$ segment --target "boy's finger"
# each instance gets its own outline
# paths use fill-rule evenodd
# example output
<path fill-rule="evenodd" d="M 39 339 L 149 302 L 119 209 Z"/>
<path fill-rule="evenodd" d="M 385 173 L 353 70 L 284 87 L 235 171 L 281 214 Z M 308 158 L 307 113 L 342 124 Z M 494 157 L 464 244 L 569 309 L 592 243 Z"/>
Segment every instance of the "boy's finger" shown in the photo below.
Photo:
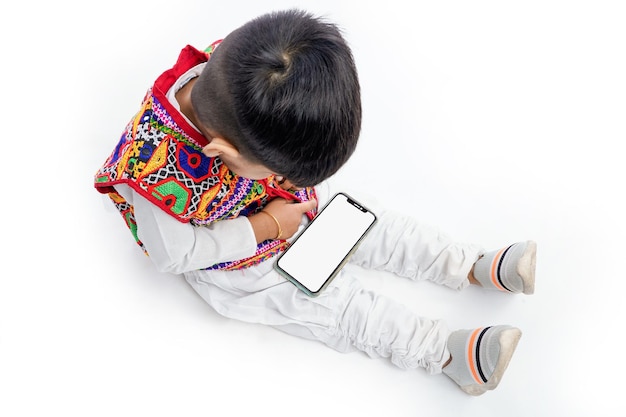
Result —
<path fill-rule="evenodd" d="M 316 208 L 317 202 L 315 199 L 300 203 L 300 207 L 303 213 L 310 211 Z"/>

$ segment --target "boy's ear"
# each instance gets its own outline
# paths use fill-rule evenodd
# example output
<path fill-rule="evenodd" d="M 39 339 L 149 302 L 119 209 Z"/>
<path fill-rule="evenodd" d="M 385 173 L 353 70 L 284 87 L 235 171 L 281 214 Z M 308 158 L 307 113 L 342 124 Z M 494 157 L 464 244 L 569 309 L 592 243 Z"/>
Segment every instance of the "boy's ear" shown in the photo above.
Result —
<path fill-rule="evenodd" d="M 229 142 L 219 137 L 215 137 L 202 150 L 205 155 L 209 157 L 216 157 L 222 155 L 226 155 L 232 158 L 238 157 L 240 153 L 239 153 L 238 149 Z"/>

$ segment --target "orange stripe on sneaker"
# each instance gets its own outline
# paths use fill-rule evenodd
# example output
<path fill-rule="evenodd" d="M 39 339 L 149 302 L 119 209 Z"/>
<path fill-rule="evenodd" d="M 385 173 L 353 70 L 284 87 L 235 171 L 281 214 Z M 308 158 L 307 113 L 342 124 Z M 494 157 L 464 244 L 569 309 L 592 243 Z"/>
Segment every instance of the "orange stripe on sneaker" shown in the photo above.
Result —
<path fill-rule="evenodd" d="M 483 329 L 480 328 L 473 331 L 470 337 L 467 349 L 468 364 L 471 374 L 474 379 L 479 385 L 484 383 L 479 374 L 477 366 L 476 350 L 475 348 L 476 340 L 478 336 Z"/>
<path fill-rule="evenodd" d="M 506 248 L 503 248 L 497 253 L 492 262 L 491 268 L 490 271 L 490 277 L 493 284 L 496 288 L 502 291 L 509 291 L 501 285 L 498 279 L 497 274 L 497 268 L 502 255 Z"/>

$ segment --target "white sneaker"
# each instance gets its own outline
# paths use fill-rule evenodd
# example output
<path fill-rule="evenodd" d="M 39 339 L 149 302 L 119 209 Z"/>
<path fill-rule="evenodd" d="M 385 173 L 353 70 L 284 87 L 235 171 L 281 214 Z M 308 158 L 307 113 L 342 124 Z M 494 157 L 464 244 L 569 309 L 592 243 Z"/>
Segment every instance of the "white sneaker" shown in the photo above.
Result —
<path fill-rule="evenodd" d="M 486 253 L 477 260 L 474 266 L 473 273 L 475 278 L 483 287 L 507 292 L 516 293 L 533 294 L 535 285 L 536 252 L 537 248 L 536 242 L 532 241 L 520 242 L 504 248 Z"/>
<path fill-rule="evenodd" d="M 454 332 L 449 336 L 447 345 L 451 355 L 451 362 L 443 368 L 443 372 L 456 382 L 462 390 L 471 395 L 480 395 L 497 387 L 508 365 L 522 333 L 518 328 L 504 325 L 467 330 L 459 330 Z"/>

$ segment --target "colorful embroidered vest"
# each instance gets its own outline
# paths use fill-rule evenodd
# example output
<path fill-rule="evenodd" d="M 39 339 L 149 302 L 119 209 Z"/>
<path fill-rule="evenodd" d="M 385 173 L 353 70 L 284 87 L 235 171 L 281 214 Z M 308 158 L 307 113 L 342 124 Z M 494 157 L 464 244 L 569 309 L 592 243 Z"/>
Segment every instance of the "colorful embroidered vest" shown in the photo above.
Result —
<path fill-rule="evenodd" d="M 117 184 L 126 184 L 158 207 L 178 220 L 199 227 L 217 221 L 256 214 L 274 197 L 305 201 L 315 198 L 314 188 L 307 188 L 291 193 L 281 189 L 273 177 L 261 180 L 252 180 L 238 176 L 229 170 L 219 158 L 209 158 L 200 151 L 208 143 L 205 137 L 192 127 L 166 98 L 166 93 L 179 77 L 189 69 L 208 60 L 216 44 L 212 44 L 204 53 L 188 45 L 181 53 L 175 66 L 161 75 L 146 95 L 140 110 L 127 126 L 113 152 L 95 175 L 95 187 L 100 193 L 108 194 L 121 214 L 137 242 L 147 254 L 146 249 L 138 238 L 133 208 L 113 187 Z M 268 259 L 285 249 L 289 243 L 283 240 L 268 240 L 258 245 L 255 255 L 249 258 L 221 263 L 207 269 L 229 270 L 246 268 Z M 310 219 L 316 214 L 313 210 L 307 214 Z"/>

